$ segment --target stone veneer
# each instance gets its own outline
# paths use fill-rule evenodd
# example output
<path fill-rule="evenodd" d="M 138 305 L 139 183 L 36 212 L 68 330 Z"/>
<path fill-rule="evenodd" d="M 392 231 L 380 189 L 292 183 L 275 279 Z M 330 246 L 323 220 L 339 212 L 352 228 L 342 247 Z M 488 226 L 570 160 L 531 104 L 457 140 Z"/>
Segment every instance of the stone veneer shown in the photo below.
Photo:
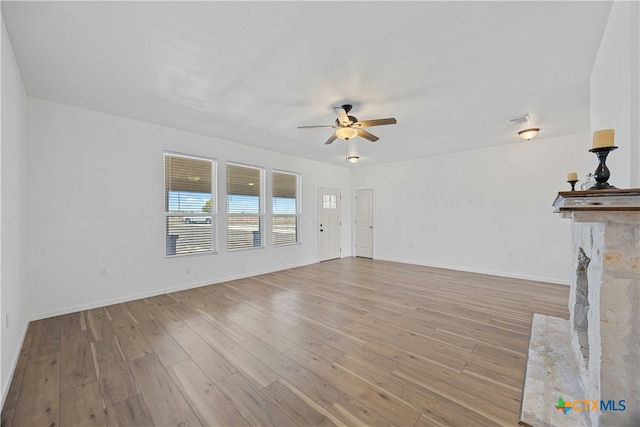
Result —
<path fill-rule="evenodd" d="M 521 424 L 535 426 L 640 426 L 640 189 L 628 190 L 608 190 L 560 193 L 554 205 L 563 216 L 572 220 L 573 260 L 569 307 L 570 321 L 536 314 L 533 322 L 522 402 Z M 605 410 L 570 411 L 566 414 L 554 408 L 560 396 L 566 401 L 580 400 L 625 402 L 626 409 L 622 411 Z"/>
<path fill-rule="evenodd" d="M 594 411 L 589 413 L 592 425 L 609 425 L 640 426 L 640 333 L 640 212 L 574 212 L 572 227 L 575 253 L 581 248 L 591 260 L 587 272 L 589 306 L 587 336 L 589 349 L 588 358 L 579 357 L 580 375 L 585 398 L 596 400 L 625 400 L 629 407 L 624 412 Z M 576 354 L 580 354 L 580 330 L 574 327 L 572 345 Z M 577 294 L 576 287 L 572 282 L 571 299 Z M 570 311 L 573 320 L 576 313 Z"/>

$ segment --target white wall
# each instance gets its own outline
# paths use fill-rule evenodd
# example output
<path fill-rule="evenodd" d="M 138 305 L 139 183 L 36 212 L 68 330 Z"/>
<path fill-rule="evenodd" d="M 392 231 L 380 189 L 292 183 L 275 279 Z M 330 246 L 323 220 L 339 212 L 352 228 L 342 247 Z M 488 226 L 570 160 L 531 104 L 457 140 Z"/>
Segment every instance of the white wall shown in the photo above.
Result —
<path fill-rule="evenodd" d="M 608 155 L 607 164 L 611 172 L 610 183 L 619 188 L 640 187 L 640 111 L 639 107 L 640 91 L 640 37 L 639 33 L 640 19 L 640 4 L 636 2 L 624 2 L 614 1 L 612 6 L 607 24 L 592 72 L 590 81 L 591 97 L 591 125 L 592 131 L 609 128 L 615 129 L 615 145 L 620 147 Z M 594 160 L 594 170 L 598 162 Z"/>
<path fill-rule="evenodd" d="M 25 239 L 27 223 L 27 138 L 26 134 L 27 106 L 25 90 L 13 51 L 6 30 L 4 20 L 2 20 L 1 47 L 1 62 L 2 66 L 1 85 L 1 121 L 0 178 L 1 191 L 0 204 L 0 320 L 0 346 L 0 371 L 2 398 L 2 405 L 5 400 L 31 312 L 26 283 L 26 266 L 27 248 Z"/>
<path fill-rule="evenodd" d="M 213 138 L 33 98 L 28 98 L 29 183 L 29 281 L 34 297 L 33 318 L 39 318 L 194 286 L 317 262 L 318 186 L 340 189 L 346 201 L 343 212 L 343 256 L 350 256 L 350 170 L 257 149 Z M 165 258 L 163 150 L 217 158 L 219 170 L 218 196 L 224 212 L 226 161 L 232 161 L 267 167 L 267 177 L 272 168 L 300 172 L 302 176 L 302 245 L 229 252 L 222 244 L 218 254 Z M 99 276 L 101 266 L 107 269 L 107 276 Z"/>
<path fill-rule="evenodd" d="M 353 191 L 363 188 L 375 188 L 375 231 L 374 258 L 438 267 L 532 279 L 567 284 L 570 276 L 570 236 L 569 222 L 554 214 L 552 204 L 559 191 L 567 191 L 570 187 L 566 182 L 567 172 L 578 172 L 582 183 L 592 164 L 589 134 L 585 133 L 555 138 L 538 139 L 479 150 L 418 159 L 390 164 L 353 169 Z"/>

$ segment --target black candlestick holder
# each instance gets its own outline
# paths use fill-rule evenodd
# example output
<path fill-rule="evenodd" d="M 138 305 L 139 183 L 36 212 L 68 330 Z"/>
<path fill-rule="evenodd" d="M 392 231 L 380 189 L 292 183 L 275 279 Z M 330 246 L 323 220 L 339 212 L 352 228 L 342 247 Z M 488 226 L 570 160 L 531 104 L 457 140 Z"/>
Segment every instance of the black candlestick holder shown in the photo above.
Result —
<path fill-rule="evenodd" d="M 596 180 L 596 184 L 590 188 L 590 190 L 599 189 L 613 189 L 617 188 L 607 183 L 610 177 L 610 172 L 606 164 L 606 160 L 609 153 L 610 152 L 618 148 L 617 146 L 609 146 L 605 147 L 593 148 L 588 151 L 595 153 L 599 160 L 599 164 L 594 173 L 594 179 Z"/>
<path fill-rule="evenodd" d="M 566 182 L 570 183 L 571 187 L 571 191 L 575 191 L 575 184 L 579 181 L 577 180 L 569 180 Z"/>

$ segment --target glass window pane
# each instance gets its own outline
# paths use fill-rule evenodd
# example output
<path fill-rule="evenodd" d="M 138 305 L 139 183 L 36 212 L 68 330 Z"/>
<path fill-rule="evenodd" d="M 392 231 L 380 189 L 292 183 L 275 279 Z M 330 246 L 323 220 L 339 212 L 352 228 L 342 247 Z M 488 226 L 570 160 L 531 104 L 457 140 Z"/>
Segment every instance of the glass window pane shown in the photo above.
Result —
<path fill-rule="evenodd" d="M 228 213 L 245 214 L 260 214 L 260 200 L 259 196 L 239 195 L 229 194 L 227 197 L 228 209 Z"/>
<path fill-rule="evenodd" d="M 164 157 L 165 169 L 165 209 L 166 223 L 165 227 L 166 243 L 165 255 L 169 256 L 208 252 L 213 252 L 215 248 L 214 233 L 217 207 L 215 197 L 213 192 L 215 175 L 215 162 L 209 159 L 200 158 L 170 153 L 165 153 Z"/>
<path fill-rule="evenodd" d="M 297 243 L 297 215 L 280 215 L 272 217 L 272 244 L 275 245 Z"/>
<path fill-rule="evenodd" d="M 169 207 L 168 212 L 177 213 L 196 213 L 211 212 L 212 208 L 212 198 L 210 193 L 197 193 L 173 191 L 167 194 Z"/>
<path fill-rule="evenodd" d="M 166 256 L 179 255 L 200 253 L 213 251 L 213 234 L 212 217 L 206 217 L 193 218 L 185 217 L 176 217 L 172 216 L 166 218 L 167 237 L 166 240 Z"/>
<path fill-rule="evenodd" d="M 165 154 L 165 207 L 167 212 L 202 212 L 202 207 L 206 201 L 212 199 L 212 161 L 207 159 L 202 159 L 166 153 Z"/>
<path fill-rule="evenodd" d="M 240 216 L 228 215 L 228 249 L 234 249 L 260 247 L 262 243 L 260 227 L 260 216 Z"/>
<path fill-rule="evenodd" d="M 260 168 L 229 163 L 227 167 L 227 223 L 228 249 L 262 247 L 262 237 L 261 220 L 263 213 L 263 204 L 262 199 L 264 170 Z"/>
<path fill-rule="evenodd" d="M 284 198 L 274 197 L 272 201 L 272 208 L 274 214 L 297 214 L 297 200 L 294 198 Z"/>
<path fill-rule="evenodd" d="M 295 173 L 285 172 L 273 171 L 272 176 L 272 245 L 290 244 L 298 242 L 298 218 L 300 205 L 298 201 L 299 195 L 299 188 L 300 175 Z"/>
<path fill-rule="evenodd" d="M 337 197 L 336 195 L 328 194 L 324 194 L 323 197 L 323 208 L 326 209 L 337 209 Z"/>

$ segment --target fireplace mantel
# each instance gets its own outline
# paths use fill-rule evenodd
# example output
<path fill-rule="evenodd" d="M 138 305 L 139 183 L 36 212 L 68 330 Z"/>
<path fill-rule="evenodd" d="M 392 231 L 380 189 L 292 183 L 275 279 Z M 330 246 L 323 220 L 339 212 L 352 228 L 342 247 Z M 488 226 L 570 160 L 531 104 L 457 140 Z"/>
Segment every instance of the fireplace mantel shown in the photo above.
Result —
<path fill-rule="evenodd" d="M 571 220 L 572 250 L 572 275 L 569 305 L 570 319 L 534 314 L 523 394 L 520 424 L 527 426 L 619 426 L 640 425 L 640 189 L 610 189 L 600 190 L 560 192 L 553 204 L 556 213 Z M 569 408 L 565 411 L 556 408 L 564 405 Z"/>
<path fill-rule="evenodd" d="M 576 191 L 559 192 L 553 204 L 557 212 L 562 213 L 592 211 L 597 212 L 610 211 L 608 212 L 629 211 L 640 211 L 640 189 L 611 189 L 607 190 L 598 190 Z"/>

